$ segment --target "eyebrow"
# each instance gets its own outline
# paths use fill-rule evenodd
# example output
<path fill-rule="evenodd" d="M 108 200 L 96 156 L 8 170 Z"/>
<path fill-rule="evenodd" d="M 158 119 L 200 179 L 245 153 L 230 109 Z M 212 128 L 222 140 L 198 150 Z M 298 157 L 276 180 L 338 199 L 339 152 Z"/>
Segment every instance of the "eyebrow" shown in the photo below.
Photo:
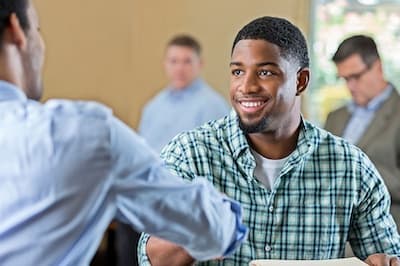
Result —
<path fill-rule="evenodd" d="M 257 63 L 256 66 L 258 67 L 270 65 L 277 67 L 278 67 L 280 66 L 276 63 L 272 62 L 259 62 L 261 63 Z M 243 66 L 244 64 L 240 62 L 236 62 L 234 61 L 230 63 L 229 66 Z"/>

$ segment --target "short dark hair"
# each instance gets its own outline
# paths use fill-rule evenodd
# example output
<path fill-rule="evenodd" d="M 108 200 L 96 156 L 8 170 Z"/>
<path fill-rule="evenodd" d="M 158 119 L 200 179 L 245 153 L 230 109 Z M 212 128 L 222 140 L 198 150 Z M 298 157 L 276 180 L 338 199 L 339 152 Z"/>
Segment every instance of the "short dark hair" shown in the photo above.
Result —
<path fill-rule="evenodd" d="M 10 14 L 15 13 L 23 30 L 26 32 L 29 28 L 28 13 L 27 15 L 28 1 L 30 0 L 0 0 L 0 39 L 1 37 L 0 45 L 1 47 L 2 42 L 2 38 L 6 27 L 8 26 L 9 22 Z"/>
<path fill-rule="evenodd" d="M 309 59 L 306 41 L 299 28 L 294 25 L 286 19 L 275 17 L 265 16 L 256 19 L 244 26 L 238 33 L 233 43 L 232 49 L 232 53 L 237 43 L 241 40 L 251 39 L 258 40 L 264 40 L 276 45 L 280 48 L 281 55 L 289 59 L 296 59 L 301 67 L 309 67 Z"/>
<path fill-rule="evenodd" d="M 193 49 L 199 56 L 201 53 L 201 46 L 199 42 L 193 37 L 189 35 L 185 34 L 181 34 L 175 36 L 168 42 L 167 47 L 174 46 L 184 46 Z"/>
<path fill-rule="evenodd" d="M 333 62 L 337 64 L 343 61 L 353 55 L 356 54 L 360 55 L 363 62 L 369 67 L 378 59 L 380 58 L 375 41 L 371 37 L 363 35 L 354 35 L 342 41 L 332 58 Z"/>

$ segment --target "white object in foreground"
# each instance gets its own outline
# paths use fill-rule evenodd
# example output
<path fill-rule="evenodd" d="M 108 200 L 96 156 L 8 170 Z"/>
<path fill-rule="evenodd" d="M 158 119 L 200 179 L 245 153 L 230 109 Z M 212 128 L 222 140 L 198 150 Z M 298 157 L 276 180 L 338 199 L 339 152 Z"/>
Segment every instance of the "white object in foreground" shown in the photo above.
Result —
<path fill-rule="evenodd" d="M 317 266 L 321 265 L 330 266 L 363 266 L 368 265 L 357 258 L 353 257 L 351 258 L 346 258 L 326 260 L 254 260 L 249 263 L 249 266 Z"/>

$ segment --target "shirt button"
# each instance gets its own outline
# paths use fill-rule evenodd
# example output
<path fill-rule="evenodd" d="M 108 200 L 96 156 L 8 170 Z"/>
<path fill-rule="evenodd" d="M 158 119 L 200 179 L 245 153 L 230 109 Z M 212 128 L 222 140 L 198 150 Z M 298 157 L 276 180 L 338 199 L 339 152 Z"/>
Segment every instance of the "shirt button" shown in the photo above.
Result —
<path fill-rule="evenodd" d="M 265 246 L 265 251 L 267 252 L 271 251 L 271 247 L 268 245 Z"/>
<path fill-rule="evenodd" d="M 273 206 L 270 206 L 269 209 L 270 212 L 273 212 L 274 208 Z"/>

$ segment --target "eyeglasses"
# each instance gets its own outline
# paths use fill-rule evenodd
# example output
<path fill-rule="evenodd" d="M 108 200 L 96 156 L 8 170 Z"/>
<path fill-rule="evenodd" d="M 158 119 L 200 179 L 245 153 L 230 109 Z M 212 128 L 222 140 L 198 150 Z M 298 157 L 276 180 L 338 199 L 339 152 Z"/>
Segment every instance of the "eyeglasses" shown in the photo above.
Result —
<path fill-rule="evenodd" d="M 339 77 L 342 78 L 347 82 L 356 81 L 357 81 L 366 73 L 372 68 L 369 66 L 367 66 L 367 67 L 359 72 L 351 74 L 347 76 Z"/>

